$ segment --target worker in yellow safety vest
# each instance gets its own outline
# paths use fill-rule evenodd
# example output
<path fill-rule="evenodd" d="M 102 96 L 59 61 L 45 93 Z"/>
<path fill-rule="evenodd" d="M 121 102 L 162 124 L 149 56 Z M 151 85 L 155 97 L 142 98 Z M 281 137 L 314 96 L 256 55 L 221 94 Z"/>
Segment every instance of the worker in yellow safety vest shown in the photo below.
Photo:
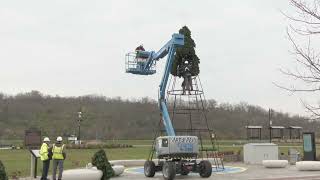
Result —
<path fill-rule="evenodd" d="M 53 163 L 53 180 L 56 180 L 56 176 L 57 168 L 59 168 L 58 180 L 62 180 L 63 164 L 66 157 L 65 148 L 65 146 L 62 141 L 62 137 L 58 136 L 60 137 L 57 137 L 57 142 L 53 145 L 52 149 L 53 157 L 52 155 Z"/>
<path fill-rule="evenodd" d="M 49 172 L 50 161 L 51 157 L 50 156 L 51 152 L 50 152 L 51 150 L 49 145 L 50 139 L 47 137 L 46 136 L 43 140 L 43 143 L 40 149 L 40 158 L 43 163 L 42 175 L 41 180 L 47 180 L 48 170 Z"/>

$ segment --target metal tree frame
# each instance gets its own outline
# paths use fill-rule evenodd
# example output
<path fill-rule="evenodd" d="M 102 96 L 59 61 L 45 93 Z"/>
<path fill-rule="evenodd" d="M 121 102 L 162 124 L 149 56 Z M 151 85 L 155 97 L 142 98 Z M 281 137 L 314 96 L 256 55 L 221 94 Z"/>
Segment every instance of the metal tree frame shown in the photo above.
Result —
<path fill-rule="evenodd" d="M 166 136 L 157 137 L 161 132 L 161 125 L 159 124 L 159 129 L 155 135 L 154 142 L 148 158 L 144 165 L 144 172 L 146 177 L 153 177 L 156 171 L 162 170 L 163 178 L 173 180 L 175 176 L 177 174 L 187 175 L 190 171 L 199 173 L 200 177 L 210 177 L 212 173 L 212 166 L 209 160 L 203 160 L 198 163 L 197 161 L 199 154 L 199 137 L 195 136 L 177 136 L 176 131 L 174 127 L 170 116 L 171 112 L 168 109 L 168 102 L 166 96 L 170 96 L 168 89 L 168 82 L 172 68 L 176 48 L 184 46 L 184 36 L 181 34 L 174 33 L 169 41 L 158 51 L 137 51 L 133 56 L 128 53 L 126 55 L 126 72 L 128 73 L 142 75 L 150 75 L 156 73 L 156 72 L 153 68 L 156 62 L 165 57 L 167 57 L 166 63 L 162 78 L 159 87 L 159 98 L 158 98 L 160 114 L 162 124 L 165 131 Z M 156 165 L 152 160 L 155 150 L 159 161 Z M 201 145 L 201 149 L 205 150 L 202 141 L 202 137 L 200 137 Z M 217 160 L 215 153 L 211 153 L 216 161 Z M 214 149 L 214 145 L 212 139 L 212 152 Z M 207 128 L 210 135 L 208 124 L 206 119 Z M 171 143 L 165 144 L 162 143 L 167 141 Z M 199 105 L 197 105 L 198 112 L 200 110 Z M 167 145 L 172 144 L 172 149 Z M 191 130 L 194 130 L 192 122 L 192 126 Z M 203 153 L 201 153 L 201 157 L 203 158 Z M 183 128 L 187 130 L 191 128 Z M 191 137 L 192 141 L 188 141 Z M 196 83 L 194 86 L 198 86 Z M 207 150 L 207 156 L 209 156 Z M 191 102 L 189 98 L 189 103 Z M 194 113 L 190 113 L 190 115 Z"/>
<path fill-rule="evenodd" d="M 185 135 L 198 136 L 200 144 L 199 154 L 194 159 L 190 159 L 190 162 L 195 162 L 195 159 L 202 159 L 202 160 L 212 158 L 214 165 L 217 171 L 222 171 L 224 168 L 223 159 L 222 155 L 218 151 L 218 147 L 215 142 L 214 133 L 213 129 L 210 126 L 206 115 L 208 111 L 206 107 L 206 103 L 205 96 L 203 91 L 201 82 L 199 76 L 192 77 L 192 84 L 193 90 L 188 91 L 184 94 L 182 88 L 179 88 L 180 85 L 176 86 L 180 80 L 179 77 L 171 76 L 167 92 L 167 98 L 168 109 L 171 117 L 172 123 L 174 125 L 176 133 L 180 135 Z M 160 113 L 160 120 L 158 126 L 158 128 L 155 132 L 154 141 L 150 152 L 148 158 L 149 162 L 153 159 L 155 150 L 155 139 L 160 135 L 166 134 L 163 128 L 162 118 Z M 181 127 L 180 123 L 188 124 L 188 127 Z M 205 141 L 208 142 L 209 140 L 209 147 L 205 145 Z"/>

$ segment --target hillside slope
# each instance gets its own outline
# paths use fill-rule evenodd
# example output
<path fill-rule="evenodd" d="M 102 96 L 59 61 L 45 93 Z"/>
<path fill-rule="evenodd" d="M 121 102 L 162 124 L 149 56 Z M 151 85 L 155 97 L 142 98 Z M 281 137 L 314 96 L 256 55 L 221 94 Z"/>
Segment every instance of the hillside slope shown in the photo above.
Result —
<path fill-rule="evenodd" d="M 82 123 L 82 137 L 86 139 L 152 139 L 155 130 L 157 130 L 160 116 L 156 100 L 145 98 L 137 100 L 123 100 L 120 98 L 108 98 L 101 96 L 92 95 L 79 97 L 64 97 L 44 95 L 37 91 L 9 96 L 0 93 L 0 125 L 1 129 L 0 134 L 0 139 L 23 139 L 25 129 L 38 128 L 42 130 L 43 135 L 54 136 L 60 135 L 67 136 L 71 134 L 77 134 L 77 113 L 81 106 L 85 120 Z M 264 109 L 260 107 L 242 103 L 234 105 L 228 104 L 220 104 L 211 99 L 207 101 L 207 107 L 209 111 L 207 115 L 210 124 L 219 138 L 227 139 L 236 139 L 245 138 L 245 132 L 244 128 L 248 123 L 251 125 L 262 125 L 267 127 L 268 123 L 268 112 Z M 273 124 L 286 126 L 290 125 L 301 126 L 306 130 L 313 130 L 319 124 L 309 123 L 304 117 L 294 116 L 290 116 L 285 113 L 275 112 Z M 262 136 L 267 137 L 267 131 Z M 185 123 L 183 119 L 179 123 Z"/>

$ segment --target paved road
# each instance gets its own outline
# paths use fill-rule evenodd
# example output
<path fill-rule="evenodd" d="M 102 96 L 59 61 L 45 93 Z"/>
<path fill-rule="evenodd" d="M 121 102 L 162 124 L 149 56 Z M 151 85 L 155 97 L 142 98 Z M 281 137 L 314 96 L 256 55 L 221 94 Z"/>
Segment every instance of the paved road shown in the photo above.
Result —
<path fill-rule="evenodd" d="M 227 166 L 233 166 L 246 168 L 247 170 L 239 173 L 221 174 L 214 174 L 207 180 L 266 180 L 320 180 L 320 171 L 298 171 L 295 166 L 290 166 L 286 168 L 276 168 L 272 169 L 268 168 L 268 169 L 258 165 L 259 166 L 250 165 L 246 165 L 242 163 L 228 163 Z M 147 178 L 142 174 L 134 174 L 126 172 L 124 174 L 118 177 L 113 178 L 111 179 L 118 180 L 149 180 L 156 179 L 154 180 L 163 179 L 161 174 L 157 174 L 154 178 Z M 187 176 L 181 176 L 177 175 L 175 179 L 183 179 L 205 180 L 202 178 L 200 178 L 198 174 L 191 174 Z M 20 179 L 23 180 L 30 180 L 30 178 Z"/>
<path fill-rule="evenodd" d="M 208 179 L 221 180 L 298 180 L 311 179 L 316 180 L 316 179 L 320 180 L 320 171 L 298 171 L 295 166 L 290 166 L 286 168 L 276 169 L 268 169 L 261 166 L 247 165 L 240 163 L 233 163 L 231 164 L 226 164 L 229 166 L 235 166 L 240 167 L 247 168 L 247 170 L 243 172 L 238 173 L 226 174 L 214 174 Z M 141 180 L 143 179 L 150 180 L 150 178 L 146 178 L 143 174 L 134 174 L 124 173 L 122 176 L 114 178 L 116 180 Z M 177 175 L 175 179 L 184 179 L 205 180 L 202 178 L 200 178 L 198 174 L 192 174 L 188 176 L 181 176 Z M 157 174 L 153 179 L 157 180 L 158 179 L 163 179 L 161 174 Z"/>

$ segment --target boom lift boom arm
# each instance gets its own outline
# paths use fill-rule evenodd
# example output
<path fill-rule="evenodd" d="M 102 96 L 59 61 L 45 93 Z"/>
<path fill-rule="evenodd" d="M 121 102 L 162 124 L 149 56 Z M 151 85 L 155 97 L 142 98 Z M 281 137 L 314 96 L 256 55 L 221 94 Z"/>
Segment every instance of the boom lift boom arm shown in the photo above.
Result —
<path fill-rule="evenodd" d="M 169 115 L 165 97 L 167 84 L 168 80 L 172 67 L 174 57 L 176 50 L 176 48 L 184 45 L 184 36 L 180 34 L 173 34 L 171 40 L 168 41 L 158 52 L 150 51 L 151 52 L 146 51 L 138 52 L 148 56 L 147 60 L 142 68 L 137 71 L 136 69 L 133 74 L 148 75 L 147 71 L 148 72 L 151 69 L 153 64 L 163 58 L 167 55 L 167 59 L 163 76 L 161 82 L 159 86 L 159 106 L 162 113 L 162 117 L 166 132 L 168 136 L 175 136 L 175 132 Z M 130 74 L 130 71 L 126 71 L 129 72 Z"/>

